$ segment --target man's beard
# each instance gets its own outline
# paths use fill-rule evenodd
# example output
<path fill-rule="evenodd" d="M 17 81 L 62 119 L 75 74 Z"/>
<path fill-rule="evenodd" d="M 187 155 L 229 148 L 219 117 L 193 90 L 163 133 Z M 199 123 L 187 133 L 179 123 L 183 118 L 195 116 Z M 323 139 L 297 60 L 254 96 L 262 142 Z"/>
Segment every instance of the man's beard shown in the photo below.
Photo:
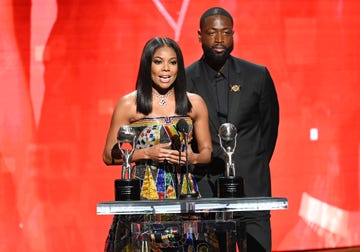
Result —
<path fill-rule="evenodd" d="M 233 49 L 233 44 L 225 49 L 223 53 L 216 53 L 212 48 L 205 46 L 207 45 L 202 44 L 202 47 L 204 54 L 206 62 L 216 70 L 218 70 L 224 65 L 226 61 Z"/>

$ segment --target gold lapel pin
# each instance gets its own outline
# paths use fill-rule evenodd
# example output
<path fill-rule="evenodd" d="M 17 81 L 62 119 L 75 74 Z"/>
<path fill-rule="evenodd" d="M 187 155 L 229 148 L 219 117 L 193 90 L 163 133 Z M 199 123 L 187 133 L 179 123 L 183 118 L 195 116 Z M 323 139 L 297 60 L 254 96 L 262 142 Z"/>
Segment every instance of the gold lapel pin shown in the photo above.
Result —
<path fill-rule="evenodd" d="M 241 86 L 236 84 L 235 84 L 231 86 L 231 91 L 234 92 L 239 92 L 241 88 Z"/>

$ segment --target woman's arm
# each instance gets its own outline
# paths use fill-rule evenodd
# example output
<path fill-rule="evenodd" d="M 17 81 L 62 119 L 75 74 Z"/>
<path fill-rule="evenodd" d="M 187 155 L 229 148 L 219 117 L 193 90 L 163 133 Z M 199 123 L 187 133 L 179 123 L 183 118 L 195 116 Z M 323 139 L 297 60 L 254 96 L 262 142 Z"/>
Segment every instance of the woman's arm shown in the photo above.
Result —
<path fill-rule="evenodd" d="M 117 135 L 118 131 L 121 126 L 130 124 L 131 118 L 135 111 L 136 114 L 136 109 L 134 101 L 134 97 L 130 94 L 121 98 L 117 103 L 114 109 L 111 120 L 103 152 L 103 160 L 105 164 L 109 165 L 116 164 L 122 164 L 121 154 L 119 150 L 114 150 L 115 155 L 112 155 L 112 151 L 113 147 L 117 144 Z"/>
<path fill-rule="evenodd" d="M 194 135 L 197 145 L 198 153 L 191 152 L 191 148 L 188 148 L 189 152 L 188 151 L 189 164 L 202 164 L 211 162 L 212 146 L 211 137 L 209 128 L 208 117 L 208 112 L 206 104 L 200 96 L 196 94 L 188 93 L 189 98 L 193 106 L 190 115 L 193 121 Z"/>

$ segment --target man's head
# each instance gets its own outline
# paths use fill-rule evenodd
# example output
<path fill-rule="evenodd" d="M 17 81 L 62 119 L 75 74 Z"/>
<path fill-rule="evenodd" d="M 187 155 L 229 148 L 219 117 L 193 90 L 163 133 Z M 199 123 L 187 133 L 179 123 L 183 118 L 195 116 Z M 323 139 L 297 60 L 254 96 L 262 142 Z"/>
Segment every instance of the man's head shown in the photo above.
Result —
<path fill-rule="evenodd" d="M 233 19 L 231 15 L 224 9 L 219 7 L 215 7 L 209 9 L 204 12 L 200 19 L 200 28 L 198 31 L 198 38 L 202 45 L 203 50 L 206 61 L 214 68 L 218 70 L 221 68 L 232 51 L 233 49 Z"/>
<path fill-rule="evenodd" d="M 233 19 L 230 13 L 224 9 L 220 7 L 213 7 L 205 11 L 202 15 L 200 19 L 200 29 L 202 29 L 205 23 L 205 19 L 210 16 L 217 15 L 225 16 L 229 18 L 231 22 L 232 26 L 233 24 Z"/>

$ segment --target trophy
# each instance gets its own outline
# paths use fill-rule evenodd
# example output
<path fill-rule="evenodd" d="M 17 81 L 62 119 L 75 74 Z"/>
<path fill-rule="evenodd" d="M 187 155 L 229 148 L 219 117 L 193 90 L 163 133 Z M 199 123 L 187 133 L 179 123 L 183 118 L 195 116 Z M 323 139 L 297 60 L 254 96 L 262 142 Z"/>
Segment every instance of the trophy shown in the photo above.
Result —
<path fill-rule="evenodd" d="M 125 126 L 120 127 L 117 137 L 117 143 L 120 150 L 122 154 L 123 163 L 122 168 L 122 175 L 120 179 L 115 179 L 115 200 L 117 201 L 136 200 L 140 200 L 140 180 L 132 177 L 134 177 L 134 169 L 131 165 L 131 159 L 135 149 L 136 134 L 134 129 L 130 126 L 125 125 Z"/>
<path fill-rule="evenodd" d="M 217 195 L 219 198 L 223 198 L 244 197 L 244 185 L 243 178 L 235 175 L 235 168 L 234 163 L 232 159 L 232 156 L 236 147 L 236 143 L 237 129 L 233 124 L 229 123 L 224 123 L 219 127 L 218 134 L 220 142 L 220 145 L 226 155 L 226 162 L 225 177 L 219 177 L 217 183 Z"/>

